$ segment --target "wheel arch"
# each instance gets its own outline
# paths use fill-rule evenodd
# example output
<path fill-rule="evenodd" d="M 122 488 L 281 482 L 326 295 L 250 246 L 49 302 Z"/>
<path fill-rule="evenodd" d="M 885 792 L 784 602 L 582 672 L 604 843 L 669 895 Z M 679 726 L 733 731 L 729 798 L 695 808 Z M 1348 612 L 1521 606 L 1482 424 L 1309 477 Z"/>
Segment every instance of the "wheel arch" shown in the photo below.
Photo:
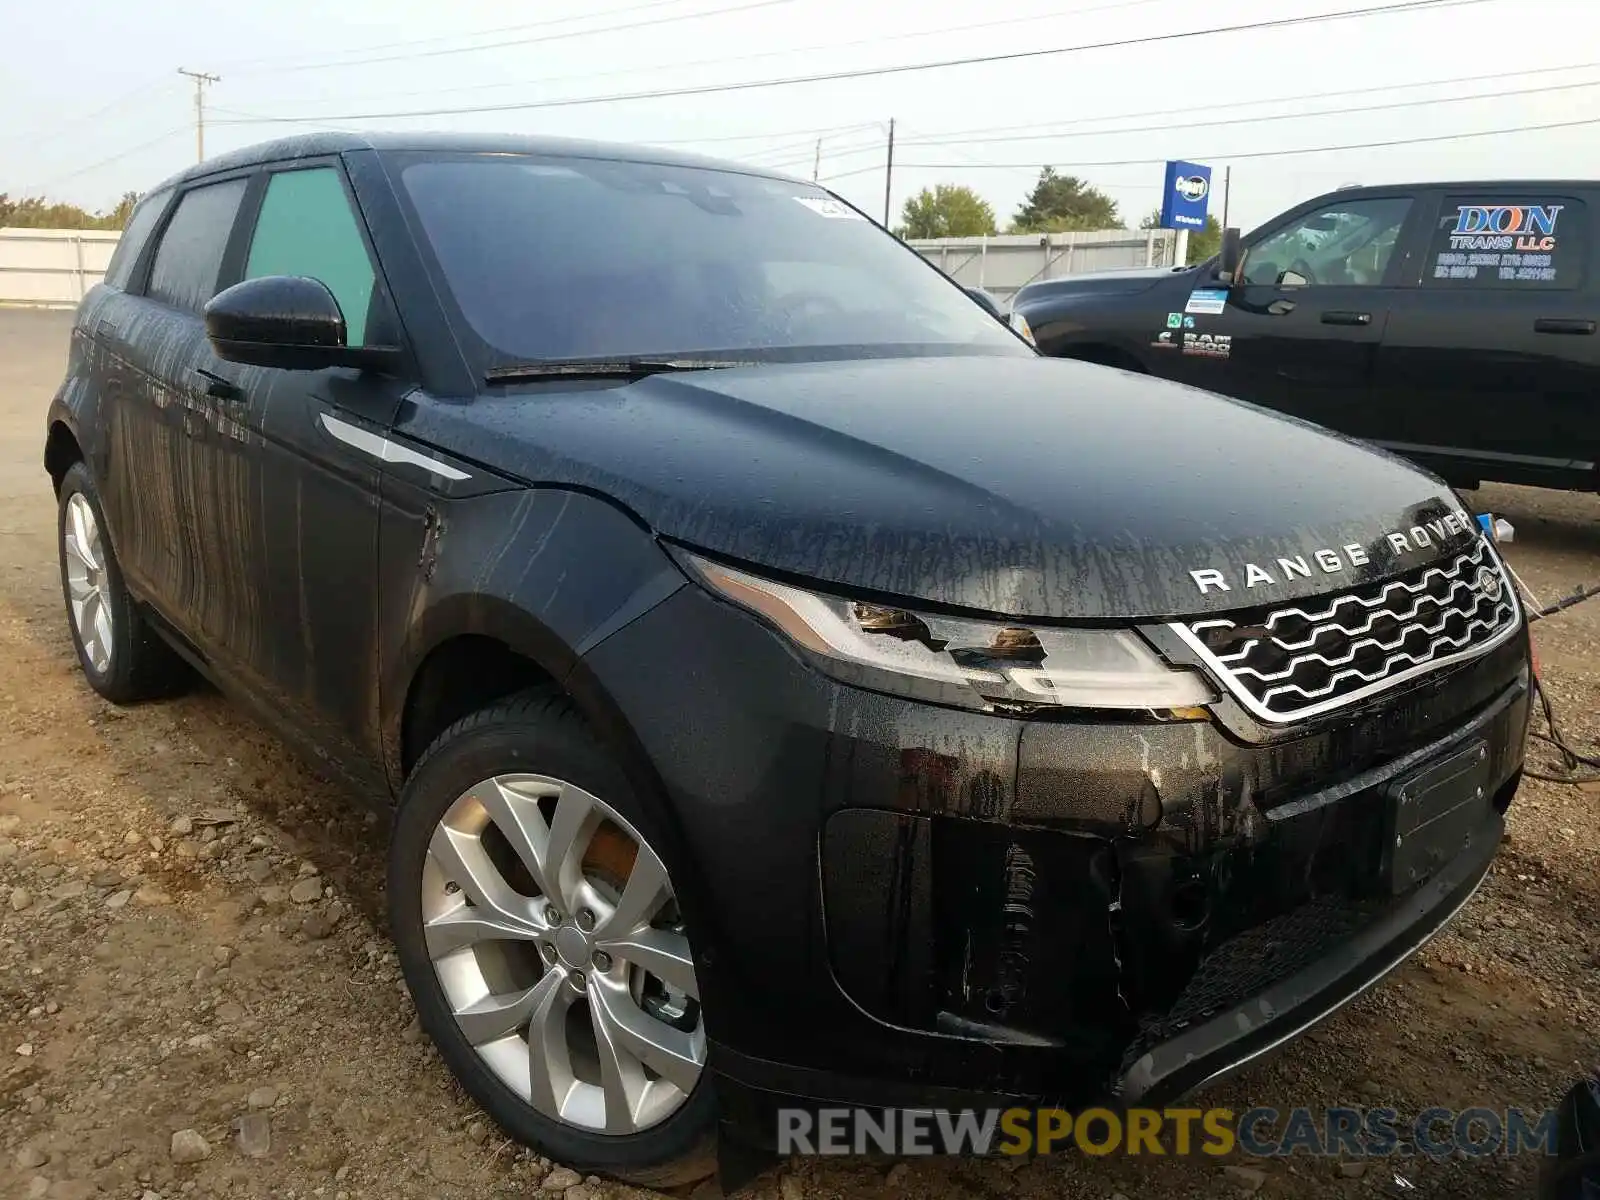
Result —
<path fill-rule="evenodd" d="M 59 495 L 60 488 L 66 473 L 74 463 L 87 460 L 76 434 L 64 419 L 58 416 L 49 424 L 44 453 L 44 466 L 51 478 L 54 490 Z"/>

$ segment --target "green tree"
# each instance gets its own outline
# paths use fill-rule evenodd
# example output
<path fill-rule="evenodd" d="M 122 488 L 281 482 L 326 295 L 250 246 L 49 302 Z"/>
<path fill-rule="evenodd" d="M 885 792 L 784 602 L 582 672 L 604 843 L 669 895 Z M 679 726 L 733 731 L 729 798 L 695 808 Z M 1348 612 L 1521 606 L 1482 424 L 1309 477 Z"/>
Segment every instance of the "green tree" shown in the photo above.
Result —
<path fill-rule="evenodd" d="M 1216 217 L 1208 215 L 1204 229 L 1199 231 L 1191 230 L 1188 244 L 1187 265 L 1193 265 L 1202 262 L 1220 252 L 1222 228 Z M 1142 230 L 1160 228 L 1160 210 L 1157 209 L 1144 218 L 1138 227 Z"/>
<path fill-rule="evenodd" d="M 138 193 L 127 192 L 110 212 L 92 214 L 75 205 L 50 202 L 39 196 L 12 200 L 8 194 L 0 193 L 0 227 L 67 229 L 123 229 L 138 199 Z"/>
<path fill-rule="evenodd" d="M 1021 233 L 1106 230 L 1122 227 L 1115 201 L 1103 192 L 1074 176 L 1057 175 L 1053 167 L 1045 166 L 1029 196 L 1013 218 L 1010 232 Z"/>
<path fill-rule="evenodd" d="M 931 190 L 926 188 L 905 201 L 902 212 L 902 224 L 897 232 L 900 237 L 910 239 L 953 237 L 972 237 L 996 234 L 996 223 L 992 207 L 971 189 L 962 185 L 940 184 Z"/>

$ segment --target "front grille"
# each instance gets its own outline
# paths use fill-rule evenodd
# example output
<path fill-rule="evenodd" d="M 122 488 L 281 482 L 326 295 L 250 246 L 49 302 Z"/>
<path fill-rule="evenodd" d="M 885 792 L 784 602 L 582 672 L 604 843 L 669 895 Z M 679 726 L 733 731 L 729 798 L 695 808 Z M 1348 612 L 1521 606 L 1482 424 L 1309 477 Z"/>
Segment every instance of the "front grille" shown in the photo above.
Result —
<path fill-rule="evenodd" d="M 1446 664 L 1481 653 L 1504 640 L 1519 626 L 1520 615 L 1513 587 L 1486 541 L 1473 548 L 1411 575 L 1290 606 L 1249 610 L 1173 626 L 1242 705 L 1262 720 L 1280 722 L 1311 717 L 1357 701 Z"/>

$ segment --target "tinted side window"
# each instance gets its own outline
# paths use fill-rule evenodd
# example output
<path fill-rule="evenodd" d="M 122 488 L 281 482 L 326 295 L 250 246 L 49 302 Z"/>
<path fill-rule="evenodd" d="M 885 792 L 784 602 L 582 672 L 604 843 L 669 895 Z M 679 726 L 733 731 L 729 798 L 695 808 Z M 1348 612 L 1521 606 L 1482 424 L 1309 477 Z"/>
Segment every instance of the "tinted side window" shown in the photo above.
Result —
<path fill-rule="evenodd" d="M 1381 284 L 1412 201 L 1407 196 L 1334 201 L 1269 235 L 1250 249 L 1245 262 L 1245 281 L 1251 284 L 1306 286 L 1325 285 L 1375 285 Z"/>
<path fill-rule="evenodd" d="M 112 287 L 125 288 L 146 242 L 165 208 L 170 195 L 168 190 L 146 197 L 137 204 L 122 233 L 106 272 L 105 282 Z"/>
<path fill-rule="evenodd" d="M 147 291 L 152 298 L 197 313 L 215 293 L 223 256 L 246 184 L 243 178 L 193 189 L 183 194 L 157 248 Z"/>
<path fill-rule="evenodd" d="M 270 178 L 255 227 L 244 278 L 255 278 L 268 275 L 296 275 L 319 279 L 333 293 L 346 320 L 348 345 L 363 346 L 375 277 L 356 216 L 345 194 L 338 170 L 331 167 L 278 172 Z"/>
<path fill-rule="evenodd" d="M 1423 286 L 1456 289 L 1498 289 L 1525 290 L 1573 289 L 1581 285 L 1588 253 L 1587 211 L 1583 201 L 1561 196 L 1455 195 L 1445 199 L 1433 234 L 1423 276 Z"/>

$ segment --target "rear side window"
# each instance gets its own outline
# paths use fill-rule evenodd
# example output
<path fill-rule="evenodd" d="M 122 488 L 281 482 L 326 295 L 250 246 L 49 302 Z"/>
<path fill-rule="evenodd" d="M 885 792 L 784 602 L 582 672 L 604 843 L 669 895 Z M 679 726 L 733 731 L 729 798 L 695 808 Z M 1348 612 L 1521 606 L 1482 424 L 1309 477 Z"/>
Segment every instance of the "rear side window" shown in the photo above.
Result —
<path fill-rule="evenodd" d="M 106 272 L 105 283 L 119 289 L 126 288 L 134 268 L 151 233 L 166 207 L 171 192 L 164 191 L 146 197 L 135 207 L 121 235 Z"/>
<path fill-rule="evenodd" d="M 149 296 L 180 309 L 198 312 L 215 293 L 227 243 L 247 182 L 242 178 L 192 189 L 182 195 L 157 248 L 147 290 Z"/>
<path fill-rule="evenodd" d="M 1577 288 L 1582 282 L 1588 250 L 1587 212 L 1583 202 L 1569 197 L 1548 195 L 1464 194 L 1446 198 L 1434 230 L 1423 278 L 1424 286 L 1460 290 L 1556 290 Z"/>
<path fill-rule="evenodd" d="M 339 172 L 332 167 L 279 172 L 270 178 L 254 231 L 244 278 L 278 275 L 306 276 L 321 281 L 333 293 L 346 320 L 348 345 L 364 345 L 375 275 L 355 214 L 344 191 Z"/>

